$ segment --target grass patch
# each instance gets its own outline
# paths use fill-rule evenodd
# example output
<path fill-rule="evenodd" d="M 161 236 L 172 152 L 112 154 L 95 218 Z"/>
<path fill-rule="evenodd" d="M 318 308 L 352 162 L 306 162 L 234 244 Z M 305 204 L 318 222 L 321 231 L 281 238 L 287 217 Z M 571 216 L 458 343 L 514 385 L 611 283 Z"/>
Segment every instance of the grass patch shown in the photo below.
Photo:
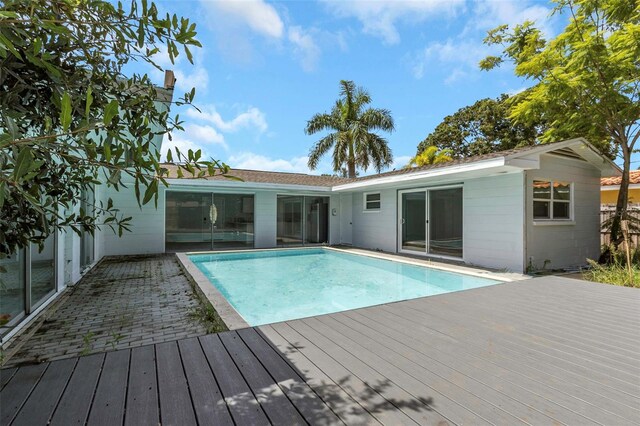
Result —
<path fill-rule="evenodd" d="M 593 261 L 589 261 L 592 268 L 583 274 L 584 278 L 591 281 L 621 286 L 640 288 L 640 265 L 632 263 L 633 281 L 632 285 L 628 269 L 622 262 L 616 262 L 606 265 L 599 264 Z"/>
<path fill-rule="evenodd" d="M 205 300 L 195 288 L 193 290 L 198 303 L 189 313 L 189 316 L 203 325 L 208 333 L 217 333 L 229 330 L 226 325 L 208 300 Z"/>

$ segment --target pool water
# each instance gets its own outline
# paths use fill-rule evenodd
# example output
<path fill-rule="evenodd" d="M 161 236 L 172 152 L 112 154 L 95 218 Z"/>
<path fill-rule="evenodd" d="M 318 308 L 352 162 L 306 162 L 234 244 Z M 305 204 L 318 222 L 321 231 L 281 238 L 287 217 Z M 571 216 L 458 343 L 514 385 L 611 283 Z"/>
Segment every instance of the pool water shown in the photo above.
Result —
<path fill-rule="evenodd" d="M 190 255 L 190 260 L 197 266 L 243 318 L 252 326 L 342 311 L 374 305 L 446 293 L 497 284 L 499 281 L 404 263 L 320 248 L 308 249 L 278 250 Z"/>

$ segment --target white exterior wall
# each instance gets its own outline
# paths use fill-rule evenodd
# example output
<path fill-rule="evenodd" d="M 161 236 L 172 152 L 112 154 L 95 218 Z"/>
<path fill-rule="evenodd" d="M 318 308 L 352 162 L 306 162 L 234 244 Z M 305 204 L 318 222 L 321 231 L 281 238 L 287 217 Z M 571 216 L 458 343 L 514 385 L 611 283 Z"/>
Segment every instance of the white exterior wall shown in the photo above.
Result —
<path fill-rule="evenodd" d="M 353 194 L 349 193 L 341 193 L 340 197 L 338 210 L 338 214 L 340 218 L 340 237 L 338 243 L 340 244 L 353 245 Z"/>
<path fill-rule="evenodd" d="M 271 248 L 276 246 L 277 238 L 277 193 L 270 191 L 259 191 L 254 194 L 254 248 Z"/>
<path fill-rule="evenodd" d="M 600 252 L 600 172 L 587 162 L 549 155 L 541 155 L 540 170 L 527 171 L 527 198 L 526 211 L 527 241 L 527 264 L 531 263 L 534 270 L 544 267 L 545 260 L 550 260 L 546 268 L 566 268 L 585 265 L 587 258 L 597 259 Z M 569 181 L 573 183 L 573 222 L 550 222 L 538 221 L 534 224 L 533 215 L 533 179 Z"/>
<path fill-rule="evenodd" d="M 354 246 L 376 250 L 380 250 L 388 252 L 396 252 L 397 218 L 397 189 L 390 189 L 372 190 L 366 192 L 380 192 L 381 196 L 381 205 L 380 210 L 364 212 L 364 192 L 355 192 L 352 196 L 352 226 L 353 230 L 352 237 Z"/>
<path fill-rule="evenodd" d="M 463 255 L 465 263 L 486 267 L 504 269 L 514 272 L 522 272 L 524 268 L 523 264 L 524 254 L 524 225 L 523 221 L 524 213 L 524 173 L 514 173 L 466 180 L 463 187 Z"/>
<path fill-rule="evenodd" d="M 103 199 L 104 204 L 108 198 L 112 198 L 114 206 L 119 209 L 119 215 L 132 218 L 129 224 L 131 232 L 124 231 L 121 238 L 109 228 L 104 229 L 100 238 L 103 243 L 103 255 L 151 254 L 164 252 L 164 225 L 165 187 L 159 187 L 158 206 L 157 210 L 152 199 L 147 205 L 139 207 L 134 193 L 132 184 L 127 184 L 129 188 L 120 188 L 119 192 L 111 188 L 105 190 Z"/>

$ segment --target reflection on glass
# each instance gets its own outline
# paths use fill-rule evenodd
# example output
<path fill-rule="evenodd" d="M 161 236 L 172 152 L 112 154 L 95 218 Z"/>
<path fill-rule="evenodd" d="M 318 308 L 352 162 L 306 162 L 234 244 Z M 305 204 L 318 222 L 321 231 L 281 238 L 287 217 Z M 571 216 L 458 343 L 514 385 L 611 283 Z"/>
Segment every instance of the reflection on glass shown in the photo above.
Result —
<path fill-rule="evenodd" d="M 553 213 L 554 219 L 569 219 L 570 217 L 570 203 L 566 202 L 554 202 L 553 205 Z"/>
<path fill-rule="evenodd" d="M 165 229 L 166 234 L 165 239 L 166 251 L 210 250 L 212 229 L 210 216 L 212 212 L 212 194 L 204 193 L 174 192 L 167 191 L 166 196 Z"/>
<path fill-rule="evenodd" d="M 41 251 L 37 245 L 32 245 L 31 252 L 31 307 L 34 308 L 46 299 L 46 296 L 55 290 L 55 239 L 54 235 L 50 235 L 45 241 L 44 246 Z"/>
<path fill-rule="evenodd" d="M 25 277 L 25 259 L 24 250 L 0 260 L 0 265 L 4 268 L 5 272 L 0 272 L 0 335 L 4 334 L 10 330 L 8 326 L 12 324 L 16 318 L 20 317 L 24 313 L 25 307 L 25 290 L 26 286 Z"/>
<path fill-rule="evenodd" d="M 305 210 L 306 222 L 304 243 L 315 244 L 328 243 L 328 223 L 329 201 L 328 197 L 305 197 Z"/>
<path fill-rule="evenodd" d="M 303 241 L 303 228 L 302 224 L 303 208 L 303 197 L 299 196 L 278 196 L 277 201 L 277 245 L 301 245 Z"/>
<path fill-rule="evenodd" d="M 546 219 L 550 218 L 550 201 L 533 201 L 533 214 L 535 219 Z"/>
<path fill-rule="evenodd" d="M 93 264 L 95 256 L 94 253 L 94 235 L 90 232 L 83 229 L 81 232 L 80 241 L 80 269 L 81 271 Z M 86 215 L 92 216 L 95 214 L 94 197 L 94 193 L 93 188 L 85 188 L 82 192 L 82 199 L 81 206 L 82 212 Z"/>
<path fill-rule="evenodd" d="M 253 247 L 254 241 L 254 196 L 250 194 L 234 194 L 175 192 L 166 192 L 165 230 L 165 245 L 166 251 L 177 251 L 206 250 Z"/>
<path fill-rule="evenodd" d="M 213 207 L 211 216 L 213 227 L 213 249 L 253 247 L 254 237 L 254 199 L 253 195 L 240 194 L 219 194 L 217 193 L 213 195 Z"/>
<path fill-rule="evenodd" d="M 403 193 L 402 196 L 402 249 L 423 252 L 425 252 L 426 248 L 426 192 L 422 191 L 421 192 Z"/>
<path fill-rule="evenodd" d="M 533 187 L 533 198 L 538 199 L 551 199 L 551 183 L 547 181 L 542 181 L 534 180 Z"/>
<path fill-rule="evenodd" d="M 463 225 L 462 192 L 462 188 L 452 188 L 454 189 L 433 190 L 429 192 L 429 253 L 457 257 L 462 257 L 463 243 Z"/>
<path fill-rule="evenodd" d="M 554 182 L 554 189 L 553 200 L 570 200 L 570 183 L 564 182 Z"/>

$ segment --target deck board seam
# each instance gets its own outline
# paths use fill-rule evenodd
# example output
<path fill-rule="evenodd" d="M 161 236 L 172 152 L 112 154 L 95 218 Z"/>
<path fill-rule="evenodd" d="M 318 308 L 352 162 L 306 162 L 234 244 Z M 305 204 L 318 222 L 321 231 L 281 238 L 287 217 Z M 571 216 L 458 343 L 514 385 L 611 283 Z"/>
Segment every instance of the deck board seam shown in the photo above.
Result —
<path fill-rule="evenodd" d="M 27 394 L 17 410 L 16 410 L 11 419 L 9 419 L 8 424 L 11 425 L 19 415 L 24 406 L 27 402 L 41 380 L 46 371 L 48 370 L 51 364 L 49 361 L 45 367 L 34 383 L 30 390 Z"/>
<path fill-rule="evenodd" d="M 54 416 L 62 399 L 68 387 L 72 377 L 75 372 L 79 362 L 80 358 L 76 358 L 75 361 L 73 368 L 70 373 L 63 388 L 58 397 L 54 407 L 49 415 L 47 423 L 49 425 Z"/>
<path fill-rule="evenodd" d="M 234 418 L 232 413 L 224 397 L 224 394 L 220 385 L 218 378 L 214 372 L 211 366 L 207 357 L 201 341 L 199 336 L 196 339 L 198 343 L 198 347 L 202 350 L 203 355 L 206 366 L 210 370 L 215 383 L 219 391 L 226 410 L 233 424 L 238 425 Z M 197 419 L 197 414 L 196 417 Z"/>
<path fill-rule="evenodd" d="M 200 420 L 198 419 L 197 410 L 194 404 L 194 400 L 191 387 L 188 378 L 184 364 L 182 352 L 181 347 L 176 340 L 176 346 L 180 363 L 181 370 L 184 377 L 187 388 L 188 396 L 189 394 L 189 399 L 194 416 L 197 425 L 200 425 Z"/>

